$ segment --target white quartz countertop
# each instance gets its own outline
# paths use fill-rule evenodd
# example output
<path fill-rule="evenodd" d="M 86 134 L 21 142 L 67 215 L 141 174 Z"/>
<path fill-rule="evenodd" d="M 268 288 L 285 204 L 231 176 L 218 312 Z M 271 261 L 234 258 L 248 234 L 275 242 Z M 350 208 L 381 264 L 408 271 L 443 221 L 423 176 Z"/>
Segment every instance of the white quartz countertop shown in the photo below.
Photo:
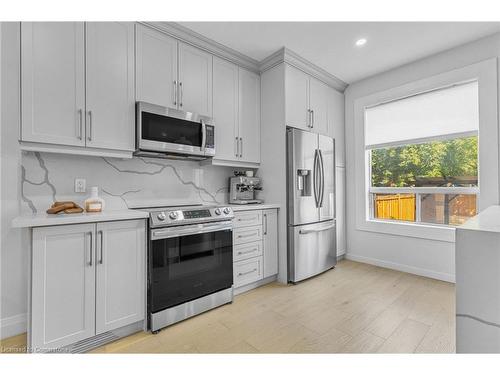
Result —
<path fill-rule="evenodd" d="M 263 203 L 261 204 L 246 204 L 242 205 L 232 204 L 227 205 L 232 208 L 235 212 L 241 211 L 256 210 L 271 209 L 280 208 L 280 204 L 271 204 Z"/>
<path fill-rule="evenodd" d="M 495 206 L 491 206 L 484 210 L 474 217 L 470 219 L 465 223 L 462 226 L 458 227 L 459 229 L 474 230 L 480 231 L 495 232 L 500 233 L 500 206 L 496 205 Z"/>
<path fill-rule="evenodd" d="M 12 221 L 12 227 L 17 228 L 24 228 L 46 226 L 72 224 L 111 221 L 137 219 L 144 219 L 149 217 L 148 212 L 137 210 L 125 209 L 123 210 L 105 210 L 100 213 L 63 214 L 44 214 L 25 215 L 17 217 Z"/>

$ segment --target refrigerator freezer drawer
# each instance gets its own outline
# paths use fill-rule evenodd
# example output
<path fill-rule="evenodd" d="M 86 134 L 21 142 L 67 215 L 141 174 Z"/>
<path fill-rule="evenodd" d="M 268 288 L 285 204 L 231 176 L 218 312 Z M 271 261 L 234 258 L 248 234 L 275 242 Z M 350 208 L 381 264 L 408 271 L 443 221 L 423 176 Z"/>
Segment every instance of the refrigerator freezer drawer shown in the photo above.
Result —
<path fill-rule="evenodd" d="M 288 227 L 288 237 L 289 281 L 296 282 L 312 277 L 333 267 L 336 263 L 336 228 L 334 220 L 324 222 L 292 227 Z"/>

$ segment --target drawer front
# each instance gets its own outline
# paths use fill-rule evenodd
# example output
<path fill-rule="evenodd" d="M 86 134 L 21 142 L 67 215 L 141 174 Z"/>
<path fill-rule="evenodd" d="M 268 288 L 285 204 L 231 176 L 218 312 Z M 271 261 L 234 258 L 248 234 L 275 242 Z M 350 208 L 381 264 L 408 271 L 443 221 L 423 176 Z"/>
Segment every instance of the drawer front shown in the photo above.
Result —
<path fill-rule="evenodd" d="M 233 229 L 233 245 L 238 245 L 240 244 L 253 242 L 262 240 L 262 226 L 258 226 L 239 228 Z"/>
<path fill-rule="evenodd" d="M 258 257 L 236 262 L 234 265 L 234 287 L 236 288 L 262 279 L 263 275 L 263 262 L 262 257 Z"/>
<path fill-rule="evenodd" d="M 252 211 L 234 212 L 235 217 L 233 221 L 233 226 L 234 228 L 254 226 L 258 225 L 262 225 L 262 210 L 256 210 Z"/>
<path fill-rule="evenodd" d="M 249 243 L 240 244 L 233 247 L 233 261 L 235 262 L 263 255 L 263 246 L 262 241 L 258 241 Z"/>

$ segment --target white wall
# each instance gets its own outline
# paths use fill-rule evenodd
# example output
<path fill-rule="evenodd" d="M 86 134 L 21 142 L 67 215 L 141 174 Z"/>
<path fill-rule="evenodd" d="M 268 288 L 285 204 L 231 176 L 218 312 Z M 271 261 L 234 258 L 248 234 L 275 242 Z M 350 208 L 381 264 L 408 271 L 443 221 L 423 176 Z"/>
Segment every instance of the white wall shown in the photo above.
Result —
<path fill-rule="evenodd" d="M 106 209 L 119 209 L 137 205 L 191 203 L 226 203 L 228 196 L 227 190 L 228 180 L 234 169 L 229 167 L 201 166 L 198 162 L 140 158 L 123 160 L 119 159 L 57 154 L 22 152 L 19 146 L 19 46 L 19 23 L 1 23 L 1 93 L 0 166 L 1 199 L 0 300 L 0 337 L 7 337 L 24 332 L 26 328 L 28 266 L 28 257 L 30 246 L 30 231 L 10 228 L 12 219 L 19 215 L 44 212 L 54 200 L 73 200 L 81 204 L 89 193 L 74 193 L 74 179 L 79 176 L 87 179 L 87 187 L 98 186 L 103 189 L 100 195 L 106 200 Z"/>
<path fill-rule="evenodd" d="M 356 100 L 378 92 L 390 89 L 412 82 L 492 58 L 497 58 L 500 54 L 500 33 L 429 57 L 377 75 L 352 84 L 347 88 L 345 93 L 346 158 L 347 229 L 347 238 L 348 258 L 449 281 L 454 281 L 455 267 L 455 260 L 454 243 L 366 231 L 356 229 L 356 197 L 354 193 L 356 184 L 355 151 L 354 104 Z M 498 119 L 490 126 L 498 126 Z"/>

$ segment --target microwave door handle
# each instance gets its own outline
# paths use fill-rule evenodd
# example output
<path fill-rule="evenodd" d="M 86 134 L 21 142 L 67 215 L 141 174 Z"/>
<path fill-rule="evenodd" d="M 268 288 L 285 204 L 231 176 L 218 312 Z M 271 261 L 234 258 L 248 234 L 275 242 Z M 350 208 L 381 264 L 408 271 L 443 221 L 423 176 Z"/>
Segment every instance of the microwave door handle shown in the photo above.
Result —
<path fill-rule="evenodd" d="M 206 143 L 206 125 L 203 119 L 202 121 L 201 119 L 202 140 L 201 147 L 201 151 L 203 152 L 205 151 Z"/>

